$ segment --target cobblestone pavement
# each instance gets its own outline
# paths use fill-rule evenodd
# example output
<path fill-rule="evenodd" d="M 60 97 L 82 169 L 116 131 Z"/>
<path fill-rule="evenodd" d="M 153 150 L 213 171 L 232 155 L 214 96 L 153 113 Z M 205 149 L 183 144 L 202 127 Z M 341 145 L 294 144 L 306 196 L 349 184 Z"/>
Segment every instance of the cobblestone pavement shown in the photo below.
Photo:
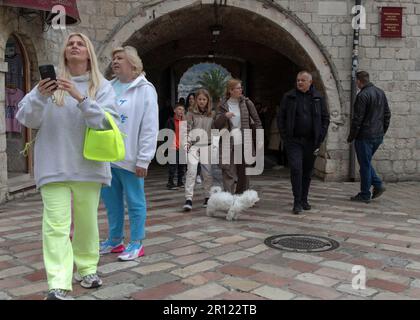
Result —
<path fill-rule="evenodd" d="M 99 271 L 105 283 L 100 289 L 87 290 L 74 283 L 73 294 L 78 299 L 372 299 L 420 299 L 420 183 L 410 182 L 388 184 L 384 195 L 368 204 L 353 203 L 347 199 L 358 191 L 358 183 L 327 183 L 315 180 L 309 197 L 314 209 L 298 217 L 291 214 L 292 197 L 289 182 L 284 172 L 268 171 L 262 176 L 252 178 L 252 187 L 259 192 L 261 200 L 256 206 L 242 214 L 237 222 L 226 221 L 222 215 L 210 218 L 201 207 L 201 188 L 197 191 L 194 211 L 182 213 L 183 191 L 166 191 L 166 170 L 152 170 L 146 184 L 148 203 L 147 238 L 145 242 L 146 256 L 130 262 L 118 262 L 115 254 L 101 257 Z M 23 199 L 10 202 L 0 206 L 0 299 L 43 299 L 47 290 L 46 277 L 42 260 L 41 239 L 42 202 L 38 193 Z M 327 236 L 339 241 L 340 247 L 333 251 L 307 254 L 281 251 L 269 248 L 264 243 L 264 239 L 272 235 L 293 233 Z M 366 290 L 352 290 L 353 265 L 361 265 L 367 268 Z M 99 216 L 101 238 L 106 238 L 107 222 L 105 212 L 101 205 Z"/>

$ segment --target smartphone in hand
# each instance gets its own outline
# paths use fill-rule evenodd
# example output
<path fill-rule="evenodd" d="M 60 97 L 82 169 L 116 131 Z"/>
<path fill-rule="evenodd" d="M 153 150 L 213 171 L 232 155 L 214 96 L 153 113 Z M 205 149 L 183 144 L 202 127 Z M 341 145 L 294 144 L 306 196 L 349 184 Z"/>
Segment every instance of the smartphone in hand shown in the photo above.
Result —
<path fill-rule="evenodd" d="M 43 65 L 39 66 L 39 71 L 42 79 L 50 78 L 50 80 L 56 81 L 56 75 L 54 66 L 50 64 L 46 64 L 48 65 Z M 57 87 L 56 83 L 55 86 Z"/>

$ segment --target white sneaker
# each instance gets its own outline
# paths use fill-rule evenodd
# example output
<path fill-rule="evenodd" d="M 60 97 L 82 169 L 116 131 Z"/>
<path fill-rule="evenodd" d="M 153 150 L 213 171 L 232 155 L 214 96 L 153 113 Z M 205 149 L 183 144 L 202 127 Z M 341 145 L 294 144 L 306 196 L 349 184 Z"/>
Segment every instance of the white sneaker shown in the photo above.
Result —
<path fill-rule="evenodd" d="M 83 279 L 81 275 L 77 272 L 75 274 L 74 272 L 73 278 L 75 282 L 81 282 Z"/>
<path fill-rule="evenodd" d="M 144 256 L 144 247 L 142 244 L 133 242 L 129 244 L 124 252 L 118 256 L 118 259 L 122 261 L 128 261 L 135 260 L 136 258 Z"/>
<path fill-rule="evenodd" d="M 97 274 L 92 274 L 90 275 L 84 276 L 82 282 L 80 282 L 81 286 L 85 288 L 96 288 L 101 286 L 103 282 L 102 281 Z"/>
<path fill-rule="evenodd" d="M 97 274 L 93 274 L 87 275 L 82 277 L 77 271 L 74 275 L 74 280 L 80 283 L 81 286 L 85 288 L 96 288 L 101 286 L 103 282 Z"/>
<path fill-rule="evenodd" d="M 56 289 L 52 289 L 48 291 L 48 295 L 47 296 L 44 300 L 74 300 L 74 298 L 68 295 L 69 291 L 68 290 Z"/>
<path fill-rule="evenodd" d="M 196 183 L 199 184 L 203 183 L 202 182 L 200 175 L 197 175 L 196 179 Z"/>

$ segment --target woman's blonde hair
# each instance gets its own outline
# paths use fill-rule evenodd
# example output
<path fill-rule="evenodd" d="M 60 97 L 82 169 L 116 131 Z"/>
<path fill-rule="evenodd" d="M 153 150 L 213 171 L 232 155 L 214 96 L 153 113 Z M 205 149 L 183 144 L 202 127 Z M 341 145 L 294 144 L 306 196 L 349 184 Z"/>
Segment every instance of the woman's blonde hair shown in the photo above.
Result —
<path fill-rule="evenodd" d="M 242 81 L 238 79 L 233 78 L 227 81 L 226 87 L 225 98 L 228 99 L 230 98 L 230 91 L 234 89 L 238 84 L 242 84 Z"/>
<path fill-rule="evenodd" d="M 210 95 L 208 91 L 204 89 L 200 89 L 195 92 L 195 100 L 194 104 L 192 108 L 194 112 L 198 112 L 198 113 L 202 112 L 200 111 L 198 105 L 197 100 L 200 95 L 204 95 L 208 100 L 207 105 L 207 116 L 212 116 L 212 101 Z"/>
<path fill-rule="evenodd" d="M 141 59 L 138 54 L 137 50 L 134 47 L 130 46 L 126 46 L 122 47 L 118 47 L 113 49 L 112 52 L 112 59 L 116 53 L 123 52 L 126 54 L 127 59 L 133 68 L 133 74 L 136 78 L 141 75 L 145 75 L 143 64 Z"/>
<path fill-rule="evenodd" d="M 92 43 L 87 36 L 81 33 L 70 33 L 64 42 L 60 56 L 59 61 L 59 76 L 70 81 L 71 75 L 68 68 L 65 52 L 67 45 L 70 39 L 75 36 L 79 36 L 85 44 L 88 52 L 88 71 L 90 71 L 89 79 L 88 96 L 94 99 L 104 77 L 103 76 L 99 69 L 94 47 Z M 60 106 L 64 106 L 64 97 L 67 91 L 61 90 L 57 90 L 54 95 L 56 100 L 56 104 Z"/>

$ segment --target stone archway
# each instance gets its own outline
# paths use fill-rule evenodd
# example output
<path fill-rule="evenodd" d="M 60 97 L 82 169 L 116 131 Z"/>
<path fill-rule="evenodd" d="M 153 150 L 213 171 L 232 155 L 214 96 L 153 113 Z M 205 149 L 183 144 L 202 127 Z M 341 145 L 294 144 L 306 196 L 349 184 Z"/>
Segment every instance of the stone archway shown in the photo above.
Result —
<path fill-rule="evenodd" d="M 220 7 L 226 17 L 224 24 L 228 25 L 224 30 L 235 29 L 236 34 L 242 34 L 242 42 L 234 43 L 237 39 L 231 37 L 224 48 L 223 56 L 236 56 L 239 46 L 249 44 L 249 51 L 260 51 L 261 55 L 271 55 L 273 61 L 284 59 L 283 66 L 287 67 L 286 71 L 293 79 L 295 70 L 305 68 L 314 72 L 317 84 L 326 96 L 331 115 L 332 124 L 331 131 L 336 130 L 338 124 L 343 123 L 340 96 L 341 89 L 337 80 L 335 67 L 315 35 L 297 18 L 289 14 L 278 5 L 267 1 L 245 0 L 241 1 L 231 1 L 226 5 Z M 146 70 L 171 60 L 171 55 L 158 60 L 158 56 L 162 57 L 176 50 L 181 51 L 185 42 L 178 41 L 179 35 L 189 31 L 181 25 L 190 23 L 189 28 L 193 25 L 197 34 L 204 34 L 212 19 L 213 1 L 178 0 L 180 1 L 161 2 L 137 8 L 128 16 L 123 19 L 98 51 L 99 61 L 104 70 L 109 64 L 111 51 L 113 47 L 125 44 L 136 46 L 143 59 L 149 59 L 146 65 Z M 330 159 L 326 150 L 337 148 L 337 139 L 331 139 L 335 142 L 329 147 L 329 138 L 323 153 L 317 164 L 318 173 L 324 177 L 334 169 L 334 159 Z M 193 44 L 175 59 L 181 59 L 182 55 L 204 55 Z M 249 25 L 229 24 L 234 19 L 249 21 L 254 20 L 252 25 L 260 26 L 250 30 Z M 199 22 L 207 21 L 207 25 L 203 26 L 191 19 L 195 14 Z M 242 53 L 244 60 L 250 59 L 249 55 Z M 294 68 L 289 67 L 287 61 L 293 62 Z M 246 42 L 250 37 L 253 42 Z M 190 41 L 197 40 L 191 37 Z"/>

